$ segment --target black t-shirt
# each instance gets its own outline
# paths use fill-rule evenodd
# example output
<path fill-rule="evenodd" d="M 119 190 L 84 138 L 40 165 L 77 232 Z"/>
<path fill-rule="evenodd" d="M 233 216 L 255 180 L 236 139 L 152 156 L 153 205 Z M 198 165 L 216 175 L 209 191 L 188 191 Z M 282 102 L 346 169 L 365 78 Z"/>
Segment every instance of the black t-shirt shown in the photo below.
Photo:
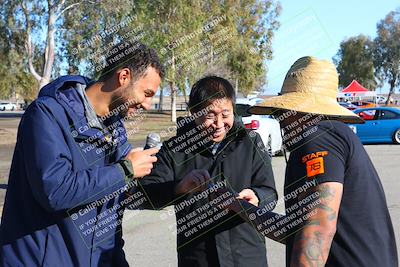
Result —
<path fill-rule="evenodd" d="M 326 265 L 338 267 L 345 266 L 370 266 L 394 267 L 398 266 L 397 252 L 394 233 L 383 189 L 378 175 L 368 155 L 357 137 L 346 124 L 336 121 L 323 121 L 318 124 L 315 132 L 298 142 L 297 148 L 291 152 L 286 172 L 285 185 L 285 198 L 297 189 L 315 180 L 316 184 L 327 182 L 338 182 L 343 184 L 343 193 L 338 216 L 336 233 L 333 240 Z M 288 267 L 290 263 L 295 233 L 286 239 L 286 261 Z M 298 199 L 287 197 L 285 204 L 288 217 L 296 211 L 290 207 L 298 204 Z"/>

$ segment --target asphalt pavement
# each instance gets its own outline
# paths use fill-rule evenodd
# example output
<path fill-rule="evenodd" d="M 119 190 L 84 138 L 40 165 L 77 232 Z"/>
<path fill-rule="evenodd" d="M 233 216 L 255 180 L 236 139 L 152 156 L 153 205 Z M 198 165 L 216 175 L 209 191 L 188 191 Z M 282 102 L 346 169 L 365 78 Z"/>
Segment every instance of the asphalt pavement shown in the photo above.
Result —
<path fill-rule="evenodd" d="M 161 211 L 142 211 L 136 214 L 132 211 L 126 211 L 123 226 L 123 231 L 125 242 L 125 250 L 127 258 L 131 266 L 144 267 L 152 266 L 169 267 L 177 266 L 176 247 L 175 235 L 172 230 L 174 226 L 175 220 L 174 216 L 169 216 L 168 210 L 173 208 L 168 206 L 168 209 Z M 395 231 L 398 251 L 400 256 L 400 200 L 399 196 L 400 188 L 400 145 L 367 145 L 365 147 L 375 166 L 380 176 L 385 192 L 390 213 Z M 268 263 L 270 267 L 285 267 L 285 247 L 281 244 L 268 239 L 266 241 L 266 247 L 268 258 Z M 272 163 L 279 196 L 283 196 L 283 186 L 285 165 L 285 161 L 283 157 L 274 157 Z M 285 212 L 281 204 L 275 211 L 281 213 Z"/>
<path fill-rule="evenodd" d="M 151 266 L 170 267 L 177 266 L 176 247 L 175 220 L 171 206 L 165 210 L 159 211 L 143 211 L 137 212 L 127 210 L 124 216 L 123 229 L 126 256 L 131 266 L 146 267 Z M 399 174 L 400 172 L 400 145 L 367 145 L 365 147 L 373 162 L 380 176 L 384 188 L 389 209 L 395 231 L 397 244 L 399 253 L 400 241 L 400 200 L 399 196 L 400 188 Z M 5 193 L 7 186 L 8 171 L 15 145 L 0 141 L 0 214 L 2 209 Z M 9 138 L 15 138 L 11 143 L 15 143 L 16 131 L 19 121 L 18 117 L 22 116 L 22 112 L 13 112 L 11 113 L 2 113 L 0 124 L 0 139 Z M 285 266 L 285 249 L 283 245 L 268 239 L 266 247 L 269 266 L 276 267 Z M 272 161 L 276 184 L 279 196 L 283 196 L 283 185 L 285 165 L 284 157 L 274 157 Z M 284 212 L 282 204 L 275 211 L 280 213 Z"/>

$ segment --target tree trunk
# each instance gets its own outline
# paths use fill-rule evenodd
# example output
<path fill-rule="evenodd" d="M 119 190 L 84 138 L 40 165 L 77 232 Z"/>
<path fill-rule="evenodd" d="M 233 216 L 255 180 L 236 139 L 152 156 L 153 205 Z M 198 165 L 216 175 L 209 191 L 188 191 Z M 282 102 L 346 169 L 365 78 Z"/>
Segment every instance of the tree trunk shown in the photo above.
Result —
<path fill-rule="evenodd" d="M 39 90 L 44 86 L 50 82 L 55 58 L 55 37 L 54 37 L 56 29 L 55 26 L 57 19 L 66 11 L 70 9 L 75 6 L 79 5 L 81 3 L 74 3 L 61 10 L 66 0 L 60 2 L 57 4 L 51 5 L 49 0 L 48 3 L 48 12 L 47 31 L 43 69 L 41 75 L 35 70 L 33 62 L 34 54 L 34 46 L 31 39 L 32 23 L 29 18 L 30 11 L 24 1 L 21 5 L 25 17 L 26 29 L 26 38 L 25 43 L 28 56 L 28 66 L 30 72 L 39 83 Z"/>
<path fill-rule="evenodd" d="M 176 123 L 176 88 L 175 81 L 172 81 L 171 83 L 170 81 L 171 98 L 171 121 L 175 123 Z"/>
<path fill-rule="evenodd" d="M 158 111 L 160 112 L 163 111 L 163 87 L 160 87 L 159 103 Z"/>
<path fill-rule="evenodd" d="M 390 82 L 390 88 L 389 92 L 385 105 L 388 105 L 390 102 L 391 97 L 394 92 L 396 81 L 396 80 L 394 77 Z"/>
<path fill-rule="evenodd" d="M 172 65 L 171 63 L 172 75 L 170 84 L 171 96 L 171 121 L 175 123 L 176 123 L 176 90 L 175 71 L 175 62 L 174 51 L 172 51 Z"/>
<path fill-rule="evenodd" d="M 186 106 L 186 116 L 189 116 L 190 114 L 190 112 L 188 106 L 188 100 L 189 102 L 186 90 L 186 84 L 189 84 L 190 87 L 190 82 L 189 78 L 186 78 L 183 83 L 183 89 L 184 99 Z"/>
<path fill-rule="evenodd" d="M 188 98 L 185 86 L 185 84 L 183 81 L 182 86 L 182 90 L 181 90 L 184 97 L 184 102 L 187 103 L 188 103 Z"/>
<path fill-rule="evenodd" d="M 239 85 L 238 86 L 239 81 L 238 83 L 238 78 L 236 78 L 235 81 L 235 93 L 237 97 L 238 93 L 238 89 Z"/>
<path fill-rule="evenodd" d="M 49 7 L 49 16 L 48 23 L 47 36 L 45 52 L 45 63 L 43 71 L 42 79 L 40 81 L 39 85 L 39 89 L 41 88 L 50 82 L 53 67 L 55 55 L 55 42 L 54 38 L 55 28 L 54 23 L 55 25 L 56 14 L 55 14 L 53 9 Z"/>

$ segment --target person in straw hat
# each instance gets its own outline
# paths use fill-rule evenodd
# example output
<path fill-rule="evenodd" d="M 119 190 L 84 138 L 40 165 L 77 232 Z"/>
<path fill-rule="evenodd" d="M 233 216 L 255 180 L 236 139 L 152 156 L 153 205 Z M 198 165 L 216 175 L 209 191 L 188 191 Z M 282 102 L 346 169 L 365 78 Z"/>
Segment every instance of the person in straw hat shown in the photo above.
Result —
<path fill-rule="evenodd" d="M 238 213 L 264 235 L 286 245 L 286 266 L 293 266 L 398 266 L 397 252 L 393 228 L 380 179 L 368 155 L 357 137 L 345 123 L 364 123 L 358 116 L 339 105 L 336 101 L 338 82 L 338 75 L 334 66 L 331 62 L 310 57 L 302 57 L 293 64 L 285 77 L 280 96 L 272 97 L 249 109 L 250 114 L 270 114 L 279 119 L 284 134 L 283 138 L 286 149 L 290 151 L 290 156 L 287 164 L 284 191 L 285 215 L 281 215 L 264 208 L 260 209 L 243 200 L 234 201 L 227 207 Z"/>

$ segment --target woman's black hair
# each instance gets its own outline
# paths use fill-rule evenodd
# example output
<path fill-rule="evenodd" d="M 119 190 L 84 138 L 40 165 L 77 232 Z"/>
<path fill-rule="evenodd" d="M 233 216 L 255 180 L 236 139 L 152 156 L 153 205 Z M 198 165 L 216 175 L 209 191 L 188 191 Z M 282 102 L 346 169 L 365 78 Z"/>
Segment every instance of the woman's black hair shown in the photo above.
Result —
<path fill-rule="evenodd" d="M 231 101 L 234 106 L 236 99 L 235 90 L 229 81 L 223 78 L 216 76 L 208 76 L 199 80 L 193 85 L 190 93 L 188 106 L 191 112 L 196 112 L 207 106 L 208 103 L 216 99 L 220 99 L 225 98 Z"/>

